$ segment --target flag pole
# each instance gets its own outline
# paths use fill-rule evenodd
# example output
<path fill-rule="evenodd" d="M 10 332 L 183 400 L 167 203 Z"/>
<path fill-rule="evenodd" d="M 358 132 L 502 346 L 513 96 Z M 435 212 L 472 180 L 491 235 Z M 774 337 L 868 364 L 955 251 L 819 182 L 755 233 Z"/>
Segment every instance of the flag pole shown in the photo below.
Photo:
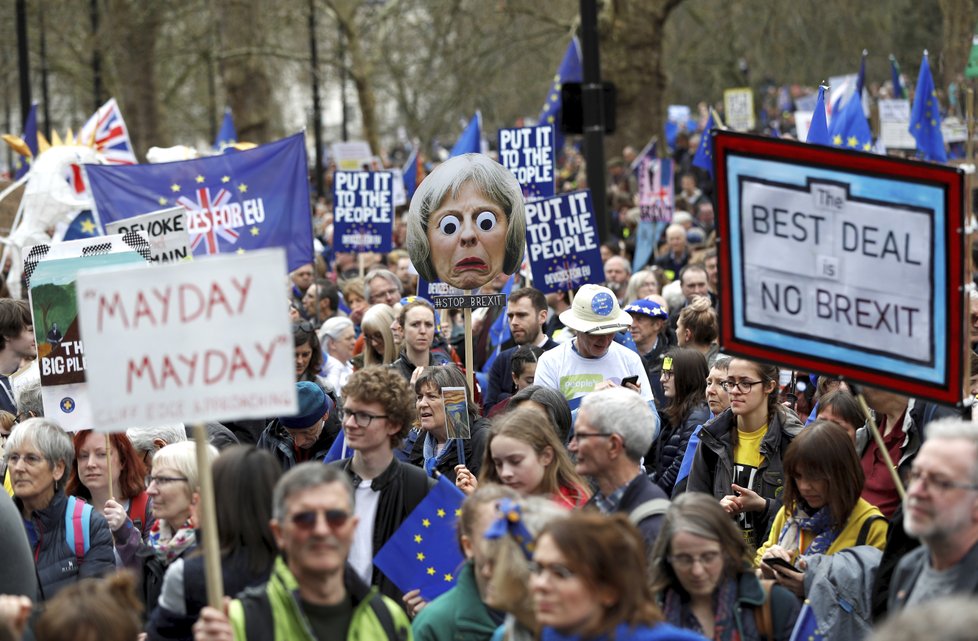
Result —
<path fill-rule="evenodd" d="M 113 476 L 112 471 L 112 446 L 109 433 L 105 433 L 105 440 L 106 455 L 107 467 L 107 476 L 109 495 L 110 499 L 115 500 L 113 484 L 112 480 Z"/>
<path fill-rule="evenodd" d="M 208 444 L 206 428 L 203 422 L 194 424 L 194 439 L 196 443 L 196 453 L 200 499 L 198 513 L 198 524 L 203 540 L 202 545 L 205 558 L 205 580 L 208 605 L 219 610 L 222 608 L 223 595 L 223 582 L 216 515 L 216 507 L 213 488 L 213 479 L 210 458 L 208 454 Z"/>
<path fill-rule="evenodd" d="M 866 418 L 866 423 L 883 459 L 889 473 L 893 481 L 901 502 L 905 501 L 906 494 L 904 486 L 899 476 L 898 471 L 886 447 L 883 437 L 880 433 L 872 413 L 860 389 L 851 382 L 845 381 L 855 396 Z"/>

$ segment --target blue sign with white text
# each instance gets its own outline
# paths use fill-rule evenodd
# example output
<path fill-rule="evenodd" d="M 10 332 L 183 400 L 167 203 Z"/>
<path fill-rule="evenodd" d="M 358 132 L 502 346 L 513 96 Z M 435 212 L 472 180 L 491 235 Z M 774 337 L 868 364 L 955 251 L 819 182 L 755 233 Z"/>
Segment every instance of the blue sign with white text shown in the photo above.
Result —
<path fill-rule="evenodd" d="M 599 247 L 600 243 L 595 225 L 591 194 L 590 190 L 581 190 L 526 203 L 527 232 L 526 236 L 529 259 L 533 275 L 534 286 L 542 292 L 547 293 L 575 289 L 586 283 L 602 282 L 603 270 Z"/>
<path fill-rule="evenodd" d="M 541 125 L 543 126 L 501 129 L 498 133 L 500 163 L 513 173 L 522 187 L 525 199 L 530 200 L 550 197 L 555 194 L 555 159 L 556 155 L 554 129 L 553 125 Z"/>
<path fill-rule="evenodd" d="M 336 171 L 334 179 L 334 250 L 340 252 L 389 252 L 392 248 L 394 210 L 393 199 L 393 172 Z"/>

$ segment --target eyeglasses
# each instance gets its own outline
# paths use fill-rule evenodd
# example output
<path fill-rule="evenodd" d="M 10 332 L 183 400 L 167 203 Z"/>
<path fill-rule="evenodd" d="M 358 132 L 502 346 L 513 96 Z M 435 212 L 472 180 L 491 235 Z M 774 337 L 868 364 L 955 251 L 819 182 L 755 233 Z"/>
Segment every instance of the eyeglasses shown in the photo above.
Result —
<path fill-rule="evenodd" d="M 698 556 L 685 554 L 673 555 L 667 557 L 671 565 L 676 568 L 684 570 L 688 570 L 698 563 L 703 567 L 714 566 L 722 557 L 722 553 L 718 551 L 711 551 Z"/>
<path fill-rule="evenodd" d="M 326 510 L 312 510 L 304 511 L 293 514 L 290 518 L 291 522 L 297 527 L 303 530 L 310 530 L 314 529 L 318 521 L 319 514 L 323 515 L 328 526 L 332 529 L 336 529 L 343 526 L 347 523 L 351 516 L 349 512 L 339 509 L 328 509 Z"/>
<path fill-rule="evenodd" d="M 169 484 L 177 482 L 189 482 L 189 478 L 183 477 L 151 476 L 145 476 L 145 484 L 147 488 L 155 482 L 159 488 Z"/>
<path fill-rule="evenodd" d="M 978 490 L 978 485 L 954 481 L 927 473 L 917 469 L 911 469 L 908 475 L 908 486 L 916 482 L 920 482 L 926 487 L 941 493 L 945 493 L 953 489 L 961 489 Z"/>
<path fill-rule="evenodd" d="M 6 458 L 8 467 L 14 467 L 19 462 L 23 460 L 28 467 L 34 467 L 40 464 L 45 460 L 44 457 L 31 453 L 32 454 L 21 455 L 17 453 L 9 453 Z"/>
<path fill-rule="evenodd" d="M 300 332 L 313 333 L 315 330 L 314 324 L 309 321 L 300 321 L 302 322 L 293 323 L 292 332 L 294 333 Z"/>
<path fill-rule="evenodd" d="M 675 373 L 671 370 L 662 370 L 660 376 L 661 380 L 669 380 L 673 378 L 674 374 Z"/>
<path fill-rule="evenodd" d="M 734 388 L 741 393 L 745 394 L 749 393 L 754 385 L 765 383 L 761 380 L 755 381 L 739 380 L 741 381 L 727 380 L 720 382 L 720 385 L 724 391 L 728 392 L 733 388 Z"/>
<path fill-rule="evenodd" d="M 532 560 L 527 563 L 527 567 L 530 573 L 535 576 L 541 576 L 546 573 L 559 580 L 568 580 L 573 578 L 577 575 L 572 570 L 561 564 L 545 564 Z"/>
<path fill-rule="evenodd" d="M 387 418 L 389 415 L 374 415 L 366 412 L 354 411 L 344 408 L 345 417 L 352 417 L 357 425 L 361 427 L 368 427 L 373 420 L 376 419 Z"/>

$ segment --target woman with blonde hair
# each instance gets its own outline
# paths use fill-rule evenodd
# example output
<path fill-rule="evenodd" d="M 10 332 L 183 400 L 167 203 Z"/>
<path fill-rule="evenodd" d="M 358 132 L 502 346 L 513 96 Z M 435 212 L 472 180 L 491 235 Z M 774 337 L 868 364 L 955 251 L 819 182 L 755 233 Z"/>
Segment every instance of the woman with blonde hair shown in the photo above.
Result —
<path fill-rule="evenodd" d="M 651 295 L 657 295 L 661 293 L 658 277 L 652 269 L 649 268 L 636 271 L 630 278 L 626 290 L 625 300 L 624 304 L 626 305 L 631 303 L 638 299 L 643 299 Z"/>
<path fill-rule="evenodd" d="M 362 367 L 373 365 L 390 365 L 397 357 L 397 348 L 391 328 L 394 318 L 393 310 L 389 305 L 381 303 L 372 306 L 364 313 L 361 325 L 362 333 L 365 341 L 362 356 Z"/>

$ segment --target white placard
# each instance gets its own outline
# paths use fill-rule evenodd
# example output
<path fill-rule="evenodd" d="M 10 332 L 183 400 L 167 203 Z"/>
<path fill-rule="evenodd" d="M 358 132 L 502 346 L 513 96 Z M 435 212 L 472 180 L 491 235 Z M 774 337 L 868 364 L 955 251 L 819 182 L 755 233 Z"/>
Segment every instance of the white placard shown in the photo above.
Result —
<path fill-rule="evenodd" d="M 724 114 L 727 126 L 734 131 L 751 131 L 755 126 L 753 92 L 749 87 L 728 89 L 724 90 Z"/>
<path fill-rule="evenodd" d="M 887 148 L 902 149 L 916 149 L 916 142 L 909 131 L 909 127 L 911 110 L 909 100 L 905 99 L 887 99 L 878 101 L 880 125 L 880 139 Z"/>
<path fill-rule="evenodd" d="M 151 272 L 131 270 L 82 271 L 77 280 L 78 315 L 86 348 L 88 382 L 91 387 L 93 428 L 99 431 L 120 431 L 135 425 L 153 426 L 181 422 L 217 421 L 291 415 L 297 412 L 293 340 L 284 299 L 287 270 L 284 251 L 272 248 L 240 255 L 208 257 L 192 262 L 161 265 Z"/>
<path fill-rule="evenodd" d="M 107 234 L 123 234 L 131 230 L 144 231 L 149 241 L 151 254 L 149 259 L 155 263 L 166 263 L 193 259 L 189 244 L 189 235 L 187 225 L 187 210 L 182 207 L 173 207 L 105 224 Z"/>
<path fill-rule="evenodd" d="M 336 163 L 336 169 L 352 171 L 369 170 L 372 164 L 373 156 L 369 144 L 365 141 L 347 141 L 334 143 L 331 147 L 331 159 Z"/>

